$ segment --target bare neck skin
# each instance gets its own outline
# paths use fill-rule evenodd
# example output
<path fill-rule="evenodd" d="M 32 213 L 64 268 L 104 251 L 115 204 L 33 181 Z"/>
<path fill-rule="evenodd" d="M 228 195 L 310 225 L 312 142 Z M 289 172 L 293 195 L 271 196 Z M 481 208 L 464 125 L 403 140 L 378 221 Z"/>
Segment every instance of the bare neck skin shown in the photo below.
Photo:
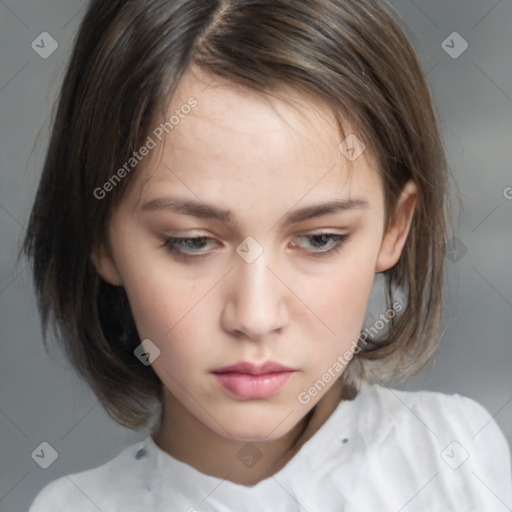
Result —
<path fill-rule="evenodd" d="M 180 414 L 178 422 L 164 412 L 162 425 L 153 437 L 156 444 L 164 451 L 176 459 L 186 463 L 205 474 L 224 479 L 246 486 L 252 486 L 276 473 L 286 465 L 300 449 L 308 439 L 312 437 L 331 415 L 342 398 L 341 385 L 334 385 L 312 410 L 299 421 L 292 430 L 282 437 L 273 441 L 251 442 L 252 448 L 245 448 L 249 454 L 261 454 L 261 459 L 251 467 L 247 467 L 236 454 L 249 443 L 220 436 L 206 427 L 190 414 Z M 175 407 L 180 407 L 175 398 L 167 392 L 167 403 Z M 167 412 L 171 407 L 166 407 Z"/>

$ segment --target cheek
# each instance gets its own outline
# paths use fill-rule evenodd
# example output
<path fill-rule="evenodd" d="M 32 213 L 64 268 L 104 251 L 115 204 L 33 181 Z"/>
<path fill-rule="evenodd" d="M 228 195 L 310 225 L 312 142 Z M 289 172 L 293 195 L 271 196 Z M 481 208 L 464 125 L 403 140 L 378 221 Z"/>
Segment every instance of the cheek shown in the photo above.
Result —
<path fill-rule="evenodd" d="M 156 372 L 164 379 L 166 369 L 171 375 L 180 374 L 181 370 L 195 364 L 204 359 L 213 340 L 213 334 L 207 330 L 210 323 L 207 315 L 212 315 L 212 298 L 207 292 L 212 288 L 213 282 L 192 283 L 189 281 L 185 282 L 174 273 L 157 265 L 152 265 L 150 270 L 141 274 L 131 274 L 132 279 L 125 282 L 126 288 L 135 322 L 141 339 L 149 339 L 159 348 L 161 355 L 153 364 Z"/>
<path fill-rule="evenodd" d="M 364 245 L 360 243 L 351 248 L 351 252 L 347 252 L 331 270 L 313 279 L 309 276 L 305 276 L 302 285 L 304 301 L 331 329 L 335 331 L 337 336 L 358 335 L 364 320 L 375 276 L 375 266 L 377 247 L 372 245 Z"/>
<path fill-rule="evenodd" d="M 200 307 L 201 299 L 204 294 L 195 285 L 174 283 L 169 283 L 167 279 L 161 279 L 152 286 L 150 280 L 141 281 L 140 286 L 133 286 L 127 290 L 128 296 L 132 299 L 130 303 L 140 336 L 164 343 L 179 332 L 183 335 L 190 334 L 199 330 L 205 313 Z"/>
<path fill-rule="evenodd" d="M 212 305 L 204 294 L 195 292 L 189 289 L 188 292 L 169 294 L 173 298 L 164 297 L 160 305 L 143 319 L 140 331 L 160 349 L 160 356 L 152 362 L 153 369 L 169 391 L 183 403 L 190 403 L 190 397 L 186 389 L 201 389 L 201 393 L 207 395 L 212 391 L 205 385 L 204 374 L 212 367 L 215 355 L 223 348 L 217 345 L 218 334 L 209 327 L 214 324 L 212 317 Z"/>
<path fill-rule="evenodd" d="M 330 287 L 330 291 L 316 307 L 323 312 L 320 316 L 325 324 L 329 327 L 329 335 L 319 335 L 314 338 L 322 340 L 328 364 L 333 362 L 339 354 L 354 348 L 363 326 L 373 283 L 373 276 L 369 275 L 364 279 L 339 278 Z M 326 329 L 322 325 L 316 329 L 322 329 L 325 334 Z"/>
<path fill-rule="evenodd" d="M 196 283 L 185 282 L 179 272 L 179 266 L 170 264 L 170 257 L 163 248 L 154 248 L 154 241 L 148 242 L 139 233 L 135 232 L 134 236 L 124 238 L 129 239 L 140 239 L 138 246 L 124 247 L 123 257 L 119 259 L 119 268 L 123 278 L 123 283 L 130 301 L 131 309 L 141 338 L 157 339 L 165 336 L 181 318 L 185 317 L 200 292 L 197 288 Z"/>
<path fill-rule="evenodd" d="M 370 262 L 359 261 L 355 263 L 349 263 L 329 280 L 325 282 L 324 292 L 316 297 L 316 301 L 312 301 L 311 309 L 319 313 L 320 321 L 311 314 L 309 322 L 305 327 L 314 343 L 310 343 L 308 357 L 306 358 L 309 374 L 315 378 L 332 368 L 338 377 L 352 358 L 348 353 L 353 353 L 357 345 L 360 334 L 363 327 L 374 278 L 374 273 Z M 342 369 L 333 367 L 334 363 L 342 365 Z"/>

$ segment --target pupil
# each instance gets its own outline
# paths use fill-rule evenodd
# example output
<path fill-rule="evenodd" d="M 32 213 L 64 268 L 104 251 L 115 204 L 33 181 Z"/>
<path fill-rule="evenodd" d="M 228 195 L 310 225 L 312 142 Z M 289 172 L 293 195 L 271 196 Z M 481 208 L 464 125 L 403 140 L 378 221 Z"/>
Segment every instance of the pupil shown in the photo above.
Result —
<path fill-rule="evenodd" d="M 328 236 L 323 234 L 321 235 L 314 235 L 314 240 L 318 240 L 319 242 L 319 243 L 315 245 L 325 245 L 325 244 L 328 240 Z"/>
<path fill-rule="evenodd" d="M 204 236 L 203 238 L 199 238 L 190 240 L 188 242 L 189 246 L 191 246 L 194 248 L 200 248 L 203 246 L 204 242 Z"/>

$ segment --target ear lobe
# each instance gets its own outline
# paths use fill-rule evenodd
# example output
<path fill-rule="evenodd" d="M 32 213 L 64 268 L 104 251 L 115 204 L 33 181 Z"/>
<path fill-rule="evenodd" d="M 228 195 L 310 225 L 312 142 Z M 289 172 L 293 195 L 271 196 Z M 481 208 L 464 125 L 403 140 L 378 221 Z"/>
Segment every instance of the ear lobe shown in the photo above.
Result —
<path fill-rule="evenodd" d="M 409 181 L 404 187 L 396 206 L 395 211 L 383 238 L 376 266 L 376 272 L 382 272 L 391 268 L 398 262 L 409 233 L 417 201 L 417 188 L 414 182 Z"/>
<path fill-rule="evenodd" d="M 121 276 L 109 249 L 103 244 L 91 253 L 91 260 L 98 274 L 107 282 L 115 286 L 122 286 L 123 282 Z"/>

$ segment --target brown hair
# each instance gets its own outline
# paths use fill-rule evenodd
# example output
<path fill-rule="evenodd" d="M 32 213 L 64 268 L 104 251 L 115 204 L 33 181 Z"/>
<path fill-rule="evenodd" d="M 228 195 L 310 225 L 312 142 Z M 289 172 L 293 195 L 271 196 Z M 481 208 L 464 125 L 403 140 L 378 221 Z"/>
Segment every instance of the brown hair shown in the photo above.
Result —
<path fill-rule="evenodd" d="M 167 105 L 184 71 L 193 63 L 210 74 L 267 94 L 286 85 L 311 93 L 331 105 L 342 127 L 346 121 L 376 158 L 385 187 L 387 223 L 405 182 L 412 179 L 418 187 L 418 202 L 407 241 L 399 262 L 384 274 L 388 309 L 401 293 L 405 299 L 402 314 L 390 320 L 386 339 L 366 341 L 341 378 L 348 379 L 361 361 L 373 360 L 378 378 L 414 374 L 430 359 L 438 345 L 442 305 L 446 228 L 446 194 L 448 170 L 430 90 L 415 51 L 396 21 L 396 12 L 383 0 L 100 0 L 93 0 L 82 22 L 61 91 L 53 130 L 23 249 L 33 261 L 33 271 L 45 342 L 49 324 L 54 326 L 74 367 L 89 383 L 113 419 L 133 429 L 148 424 L 162 404 L 162 384 L 150 365 L 143 365 L 133 354 L 140 341 L 124 289 L 108 284 L 98 274 L 90 260 L 91 251 L 106 239 L 106 227 L 111 213 L 134 176 L 132 171 L 104 199 L 98 200 L 92 194 L 144 144 L 159 110 Z"/>

